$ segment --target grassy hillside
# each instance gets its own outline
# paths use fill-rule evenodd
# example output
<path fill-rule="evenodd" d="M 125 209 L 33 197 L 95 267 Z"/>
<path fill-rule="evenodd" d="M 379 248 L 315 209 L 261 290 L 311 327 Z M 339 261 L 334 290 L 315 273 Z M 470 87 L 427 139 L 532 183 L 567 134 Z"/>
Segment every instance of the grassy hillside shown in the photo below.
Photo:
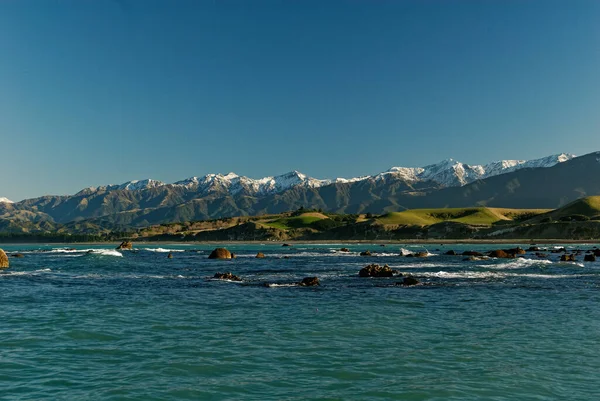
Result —
<path fill-rule="evenodd" d="M 308 213 L 303 213 L 297 216 L 279 218 L 271 220 L 261 221 L 261 223 L 269 227 L 276 228 L 283 230 L 295 229 L 304 228 L 309 228 L 312 223 L 325 219 L 329 219 L 329 217 L 321 213 L 313 212 L 306 212 Z"/>
<path fill-rule="evenodd" d="M 490 225 L 502 222 L 509 222 L 528 218 L 548 212 L 548 210 L 540 209 L 514 209 L 492 208 L 478 207 L 480 208 L 459 208 L 417 209 L 388 213 L 377 218 L 376 222 L 385 225 L 398 225 L 402 226 L 406 225 L 427 226 L 443 222 L 454 222 L 472 225 Z"/>

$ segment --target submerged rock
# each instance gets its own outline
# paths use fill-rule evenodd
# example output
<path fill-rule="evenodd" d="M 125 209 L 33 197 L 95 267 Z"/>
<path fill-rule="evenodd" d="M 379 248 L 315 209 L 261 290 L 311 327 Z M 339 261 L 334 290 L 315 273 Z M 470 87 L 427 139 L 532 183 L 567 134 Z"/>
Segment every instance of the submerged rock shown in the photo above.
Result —
<path fill-rule="evenodd" d="M 394 272 L 388 265 L 380 266 L 376 264 L 372 264 L 362 268 L 359 272 L 359 277 L 393 277 Z"/>
<path fill-rule="evenodd" d="M 133 243 L 130 241 L 124 241 L 115 249 L 118 250 L 132 250 L 133 248 Z"/>
<path fill-rule="evenodd" d="M 15 258 L 23 258 L 24 256 L 23 254 L 19 253 L 13 253 L 15 254 L 11 254 L 10 257 Z"/>
<path fill-rule="evenodd" d="M 5 252 L 1 249 L 0 250 L 0 269 L 8 268 L 9 266 L 9 261 L 8 257 Z"/>
<path fill-rule="evenodd" d="M 561 255 L 560 261 L 576 261 L 575 256 L 575 254 L 565 254 Z"/>
<path fill-rule="evenodd" d="M 584 257 L 584 261 L 589 262 L 595 262 L 596 260 L 596 256 L 593 254 L 586 254 Z"/>
<path fill-rule="evenodd" d="M 260 252 L 258 252 L 255 257 L 256 258 L 265 258 L 265 257 L 264 253 Z"/>
<path fill-rule="evenodd" d="M 485 256 L 481 253 L 476 251 L 465 251 L 461 254 L 464 256 L 473 256 L 480 257 Z"/>
<path fill-rule="evenodd" d="M 230 251 L 229 251 L 225 248 L 215 248 L 208 257 L 210 259 L 232 259 L 233 257 Z"/>
<path fill-rule="evenodd" d="M 287 243 L 285 243 L 281 245 L 283 246 L 281 247 L 290 247 L 291 245 Z"/>
<path fill-rule="evenodd" d="M 497 250 L 491 251 L 489 254 L 490 257 L 499 258 L 514 258 L 515 256 L 515 254 L 506 252 L 507 251 L 499 249 Z"/>
<path fill-rule="evenodd" d="M 238 281 L 242 281 L 243 280 L 239 277 L 235 275 L 230 272 L 223 273 L 217 272 L 212 278 L 224 280 Z"/>
<path fill-rule="evenodd" d="M 167 256 L 168 259 L 172 259 L 173 257 L 173 255 L 170 251 Z"/>
<path fill-rule="evenodd" d="M 298 285 L 303 286 L 320 286 L 320 280 L 317 278 L 319 277 L 304 277 L 301 282 L 298 283 Z"/>
<path fill-rule="evenodd" d="M 402 281 L 395 284 L 398 286 L 409 286 L 416 285 L 420 283 L 417 279 L 411 276 L 406 276 L 408 277 L 404 277 Z"/>
<path fill-rule="evenodd" d="M 454 250 L 450 250 L 444 253 L 446 254 L 444 255 L 448 255 L 453 256 L 457 255 L 457 254 Z"/>
<path fill-rule="evenodd" d="M 360 252 L 360 256 L 372 256 L 371 252 L 369 250 L 365 250 L 367 251 Z"/>
<path fill-rule="evenodd" d="M 340 252 L 349 252 L 351 251 L 347 248 L 342 248 L 341 247 Z"/>

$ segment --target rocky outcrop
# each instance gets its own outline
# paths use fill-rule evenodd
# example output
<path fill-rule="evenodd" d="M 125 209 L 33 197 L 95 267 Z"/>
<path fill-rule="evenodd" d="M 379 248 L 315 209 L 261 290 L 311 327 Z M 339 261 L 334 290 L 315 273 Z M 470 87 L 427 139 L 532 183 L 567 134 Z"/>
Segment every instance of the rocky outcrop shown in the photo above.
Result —
<path fill-rule="evenodd" d="M 491 251 L 489 254 L 490 257 L 497 258 L 514 258 L 515 256 L 515 254 L 509 253 L 504 250 L 499 249 L 497 250 Z"/>
<path fill-rule="evenodd" d="M 593 253 L 591 254 L 586 254 L 584 257 L 584 261 L 589 262 L 594 262 L 596 261 L 596 257 Z"/>
<path fill-rule="evenodd" d="M 130 241 L 124 241 L 115 249 L 120 250 L 132 250 L 133 248 L 133 243 Z"/>
<path fill-rule="evenodd" d="M 223 273 L 217 272 L 212 278 L 224 280 L 238 281 L 242 281 L 243 280 L 239 277 L 235 275 L 230 272 Z"/>
<path fill-rule="evenodd" d="M 215 248 L 211 253 L 208 258 L 211 259 L 232 259 L 232 255 L 230 251 L 229 251 L 225 248 Z"/>
<path fill-rule="evenodd" d="M 526 251 L 523 249 L 519 247 L 515 247 L 517 248 L 506 249 L 503 251 L 509 254 L 515 255 L 519 255 L 526 254 Z"/>
<path fill-rule="evenodd" d="M 371 252 L 369 250 L 365 250 L 367 251 L 360 252 L 360 256 L 372 256 Z"/>
<path fill-rule="evenodd" d="M 409 286 L 416 285 L 420 283 L 417 279 L 411 276 L 407 276 L 406 278 L 405 276 L 401 282 L 396 283 L 396 285 L 403 286 Z"/>
<path fill-rule="evenodd" d="M 9 267 L 9 261 L 8 257 L 5 252 L 1 249 L 0 250 L 0 269 L 4 269 Z"/>
<path fill-rule="evenodd" d="M 256 258 L 265 258 L 265 257 L 264 253 L 260 252 L 258 252 L 255 257 Z"/>
<path fill-rule="evenodd" d="M 446 252 L 445 251 L 445 255 L 454 256 L 458 254 L 453 250 L 450 250 Z"/>
<path fill-rule="evenodd" d="M 320 280 L 317 278 L 319 277 L 304 277 L 301 282 L 298 283 L 299 286 L 320 286 Z"/>
<path fill-rule="evenodd" d="M 571 261 L 575 262 L 576 261 L 575 254 L 564 254 L 560 256 L 560 261 Z"/>
<path fill-rule="evenodd" d="M 362 268 L 359 272 L 359 277 L 391 277 L 394 275 L 394 271 L 388 265 L 380 266 L 376 264 L 372 264 Z"/>
<path fill-rule="evenodd" d="M 341 247 L 340 252 L 350 252 L 349 248 L 342 248 Z"/>

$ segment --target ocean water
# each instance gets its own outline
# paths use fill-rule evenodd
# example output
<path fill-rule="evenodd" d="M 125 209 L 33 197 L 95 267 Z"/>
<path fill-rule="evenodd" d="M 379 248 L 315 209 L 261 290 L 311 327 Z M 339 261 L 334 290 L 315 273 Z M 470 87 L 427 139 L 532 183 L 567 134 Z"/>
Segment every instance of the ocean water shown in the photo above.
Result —
<path fill-rule="evenodd" d="M 225 245 L 239 256 L 233 261 L 206 259 L 214 245 L 164 245 L 137 245 L 137 250 L 118 252 L 107 246 L 37 245 L 3 245 L 7 253 L 22 252 L 23 258 L 11 258 L 11 268 L 0 272 L 0 400 L 515 400 L 600 400 L 600 262 L 560 263 L 557 254 L 549 254 L 550 261 L 541 261 L 532 255 L 513 260 L 463 261 L 463 257 L 442 255 L 446 250 L 493 249 L 488 245 L 428 245 L 428 259 L 399 257 L 400 249 L 422 250 L 423 246 L 315 244 L 284 247 L 275 244 Z M 359 278 L 356 273 L 368 263 L 386 264 L 423 282 L 415 287 L 394 286 L 398 278 Z M 245 279 L 241 283 L 212 280 L 213 273 L 230 271 Z M 292 284 L 307 276 L 319 276 L 321 287 L 299 287 Z M 368 248 L 377 255 L 363 258 L 357 253 Z M 265 252 L 267 259 L 254 259 L 257 251 Z M 342 245 L 351 249 L 350 253 L 337 252 Z M 597 244 L 571 246 L 588 249 Z M 167 259 L 167 250 L 173 251 L 173 259 Z"/>

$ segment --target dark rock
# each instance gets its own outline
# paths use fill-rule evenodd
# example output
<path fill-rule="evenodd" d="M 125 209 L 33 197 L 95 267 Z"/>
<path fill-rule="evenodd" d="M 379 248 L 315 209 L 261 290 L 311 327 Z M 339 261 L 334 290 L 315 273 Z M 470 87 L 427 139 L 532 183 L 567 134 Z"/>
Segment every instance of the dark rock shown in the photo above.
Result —
<path fill-rule="evenodd" d="M 173 257 L 173 255 L 170 251 L 167 256 L 168 259 L 172 259 Z"/>
<path fill-rule="evenodd" d="M 364 251 L 360 253 L 360 256 L 372 256 L 371 252 L 368 250 L 366 251 Z"/>
<path fill-rule="evenodd" d="M 444 255 L 448 255 L 453 256 L 457 255 L 457 254 L 454 250 L 450 250 L 444 253 L 446 254 Z"/>
<path fill-rule="evenodd" d="M 514 258 L 515 256 L 515 254 L 511 253 L 509 253 L 504 250 L 498 249 L 500 250 L 495 250 L 490 252 L 489 255 L 490 257 L 499 258 Z"/>
<path fill-rule="evenodd" d="M 547 258 L 548 255 L 544 253 L 543 253 L 538 252 L 534 254 L 539 258 Z"/>
<path fill-rule="evenodd" d="M 536 246 L 532 246 L 527 249 L 528 252 L 539 252 L 540 250 L 540 248 Z"/>
<path fill-rule="evenodd" d="M 465 251 L 461 254 L 464 256 L 475 256 L 479 257 L 483 256 L 483 254 L 479 252 L 473 251 Z"/>
<path fill-rule="evenodd" d="M 394 272 L 388 265 L 380 266 L 376 264 L 372 264 L 362 268 L 359 272 L 359 277 L 393 277 Z"/>
<path fill-rule="evenodd" d="M 256 258 L 265 258 L 265 257 L 264 253 L 260 252 L 258 252 L 255 257 Z"/>
<path fill-rule="evenodd" d="M 287 256 L 283 256 L 283 259 L 288 259 L 291 257 Z"/>
<path fill-rule="evenodd" d="M 387 245 L 383 244 L 380 244 L 380 247 L 384 247 Z"/>
<path fill-rule="evenodd" d="M 11 254 L 10 257 L 15 258 L 23 258 L 24 256 L 23 254 L 19 253 L 14 253 L 16 254 Z"/>
<path fill-rule="evenodd" d="M 593 254 L 586 254 L 584 257 L 584 261 L 589 262 L 595 262 L 596 260 L 596 256 Z"/>
<path fill-rule="evenodd" d="M 415 278 L 411 276 L 408 276 L 403 278 L 402 282 L 401 282 L 396 285 L 409 286 L 415 285 L 419 284 L 419 281 Z"/>
<path fill-rule="evenodd" d="M 549 252 L 554 253 L 559 253 L 566 252 L 566 250 L 563 246 L 562 248 L 554 249 L 553 249 Z"/>
<path fill-rule="evenodd" d="M 341 247 L 340 252 L 349 252 L 351 251 L 347 248 L 342 248 Z"/>
<path fill-rule="evenodd" d="M 600 249 L 595 249 L 593 252 L 596 257 L 600 257 Z"/>
<path fill-rule="evenodd" d="M 9 261 L 8 257 L 5 252 L 1 249 L 0 250 L 0 269 L 8 268 L 9 266 Z"/>
<path fill-rule="evenodd" d="M 207 257 L 210 259 L 232 259 L 233 257 L 231 253 L 231 252 L 224 248 L 216 248 L 216 249 L 212 251 L 210 255 Z"/>
<path fill-rule="evenodd" d="M 507 254 L 518 255 L 526 254 L 526 251 L 519 247 L 516 248 L 506 249 L 503 251 L 507 253 Z"/>
<path fill-rule="evenodd" d="M 120 250 L 132 250 L 133 248 L 133 243 L 130 241 L 124 241 L 115 249 Z"/>
<path fill-rule="evenodd" d="M 289 247 L 292 245 L 285 243 L 281 245 L 283 246 L 281 247 Z"/>
<path fill-rule="evenodd" d="M 297 285 L 304 286 L 319 286 L 320 284 L 318 277 L 306 277 L 302 279 L 302 281 Z"/>
<path fill-rule="evenodd" d="M 223 273 L 217 272 L 213 277 L 213 278 L 225 280 L 237 281 L 241 281 L 243 280 L 239 277 L 235 275 L 230 272 Z"/>
<path fill-rule="evenodd" d="M 565 255 L 561 255 L 560 261 L 576 261 L 575 256 L 574 254 L 563 254 Z"/>
<path fill-rule="evenodd" d="M 420 258 L 428 257 L 428 252 L 424 251 L 421 251 L 416 253 L 415 252 L 414 257 L 422 257 Z"/>

